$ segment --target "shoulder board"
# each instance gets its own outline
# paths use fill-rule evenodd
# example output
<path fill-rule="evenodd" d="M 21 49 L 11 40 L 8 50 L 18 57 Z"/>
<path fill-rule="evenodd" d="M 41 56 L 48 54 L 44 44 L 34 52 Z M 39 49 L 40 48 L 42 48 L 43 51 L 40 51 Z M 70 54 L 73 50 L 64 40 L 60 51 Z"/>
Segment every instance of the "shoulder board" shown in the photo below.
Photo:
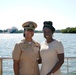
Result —
<path fill-rule="evenodd" d="M 40 47 L 40 44 L 39 43 L 34 41 L 35 46 Z"/>

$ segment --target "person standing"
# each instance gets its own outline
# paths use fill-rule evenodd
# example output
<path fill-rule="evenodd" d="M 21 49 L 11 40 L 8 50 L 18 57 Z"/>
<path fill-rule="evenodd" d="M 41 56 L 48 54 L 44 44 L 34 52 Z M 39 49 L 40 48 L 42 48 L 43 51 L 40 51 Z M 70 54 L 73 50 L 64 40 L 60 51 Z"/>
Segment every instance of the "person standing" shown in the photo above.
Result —
<path fill-rule="evenodd" d="M 53 38 L 53 35 L 55 31 L 55 28 L 53 26 L 53 22 L 51 21 L 44 21 L 43 24 L 44 24 L 43 29 L 44 37 L 46 40 L 42 43 L 41 44 L 41 48 L 40 53 L 42 61 L 41 72 L 40 70 L 40 75 L 61 75 L 60 70 L 61 67 L 64 62 L 64 50 L 62 42 L 57 40 Z"/>
<path fill-rule="evenodd" d="M 32 38 L 34 35 L 34 31 L 37 26 L 38 25 L 34 22 L 32 21 L 28 21 L 24 23 L 23 22 L 22 27 L 24 28 L 24 32 L 23 35 L 24 37 L 23 41 L 22 39 L 20 43 L 16 43 L 14 49 L 12 53 L 13 63 L 14 74 L 17 75 L 40 75 L 39 72 L 38 60 L 40 56 L 39 54 L 40 50 L 40 44 L 32 39 Z"/>

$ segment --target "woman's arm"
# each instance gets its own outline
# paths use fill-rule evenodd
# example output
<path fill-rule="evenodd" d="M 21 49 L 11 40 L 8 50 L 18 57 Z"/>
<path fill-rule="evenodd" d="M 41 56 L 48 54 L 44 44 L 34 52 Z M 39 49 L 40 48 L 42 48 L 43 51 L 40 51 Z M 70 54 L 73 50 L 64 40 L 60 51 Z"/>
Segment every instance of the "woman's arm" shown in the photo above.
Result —
<path fill-rule="evenodd" d="M 14 69 L 14 73 L 15 75 L 19 75 L 19 60 L 14 60 L 13 67 Z"/>
<path fill-rule="evenodd" d="M 64 62 L 64 53 L 60 54 L 58 54 L 58 58 L 59 60 L 53 68 L 47 75 L 50 75 L 51 73 L 55 73 L 62 65 Z"/>
<path fill-rule="evenodd" d="M 40 54 L 40 50 L 38 51 L 39 55 L 39 58 L 37 59 L 38 63 L 39 64 L 43 63 L 42 62 Z"/>
<path fill-rule="evenodd" d="M 37 59 L 38 64 L 41 64 L 42 62 L 41 57 L 39 57 L 38 61 Z"/>

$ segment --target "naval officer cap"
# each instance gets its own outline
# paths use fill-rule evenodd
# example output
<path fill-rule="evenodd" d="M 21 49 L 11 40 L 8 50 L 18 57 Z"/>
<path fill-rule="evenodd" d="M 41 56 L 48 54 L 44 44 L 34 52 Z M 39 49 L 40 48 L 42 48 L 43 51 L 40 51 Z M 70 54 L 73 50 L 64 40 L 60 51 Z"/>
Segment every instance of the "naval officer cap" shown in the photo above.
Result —
<path fill-rule="evenodd" d="M 24 23 L 23 22 L 22 27 L 25 29 L 33 29 L 34 30 L 37 26 L 38 25 L 34 22 L 32 21 L 28 21 Z"/>

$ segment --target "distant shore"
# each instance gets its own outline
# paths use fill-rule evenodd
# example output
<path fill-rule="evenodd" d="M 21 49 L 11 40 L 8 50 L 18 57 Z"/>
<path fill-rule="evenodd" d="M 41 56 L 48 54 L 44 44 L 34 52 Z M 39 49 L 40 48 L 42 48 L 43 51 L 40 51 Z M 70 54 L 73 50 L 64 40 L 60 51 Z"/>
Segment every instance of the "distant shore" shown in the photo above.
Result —
<path fill-rule="evenodd" d="M 17 30 L 19 29 L 15 27 L 11 27 L 13 28 L 2 30 L 0 30 L 0 33 L 23 33 L 25 31 L 21 29 L 22 30 Z M 69 27 L 65 29 L 58 30 L 54 31 L 57 33 L 76 33 L 76 27 Z M 43 31 L 41 30 L 36 30 L 33 32 L 38 33 L 43 33 Z"/>

